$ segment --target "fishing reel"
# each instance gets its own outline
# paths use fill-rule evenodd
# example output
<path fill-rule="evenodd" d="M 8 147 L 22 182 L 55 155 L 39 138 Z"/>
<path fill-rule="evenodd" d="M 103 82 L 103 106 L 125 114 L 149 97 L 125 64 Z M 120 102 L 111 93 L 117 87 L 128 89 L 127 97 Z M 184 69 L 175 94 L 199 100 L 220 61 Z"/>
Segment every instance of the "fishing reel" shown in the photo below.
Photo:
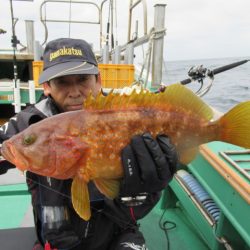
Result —
<path fill-rule="evenodd" d="M 138 206 L 143 204 L 147 198 L 148 194 L 149 193 L 140 193 L 139 195 L 126 197 L 120 197 L 121 202 L 125 205 L 128 206 Z"/>
<path fill-rule="evenodd" d="M 213 72 L 210 70 L 204 67 L 202 66 L 204 65 L 199 65 L 201 66 L 193 66 L 189 69 L 188 74 L 188 75 L 192 80 L 200 82 L 203 82 L 203 79 L 207 77 L 212 78 L 213 78 Z"/>
<path fill-rule="evenodd" d="M 194 93 L 200 97 L 204 96 L 211 88 L 212 84 L 214 80 L 214 72 L 204 67 L 202 66 L 204 65 L 200 65 L 198 66 L 194 66 L 189 69 L 188 74 L 188 75 L 192 81 L 197 81 L 201 84 L 200 88 Z M 209 84 L 206 84 L 208 85 L 204 87 L 204 79 L 208 77 L 210 80 Z"/>
<path fill-rule="evenodd" d="M 0 28 L 0 34 L 4 34 L 8 32 Z"/>

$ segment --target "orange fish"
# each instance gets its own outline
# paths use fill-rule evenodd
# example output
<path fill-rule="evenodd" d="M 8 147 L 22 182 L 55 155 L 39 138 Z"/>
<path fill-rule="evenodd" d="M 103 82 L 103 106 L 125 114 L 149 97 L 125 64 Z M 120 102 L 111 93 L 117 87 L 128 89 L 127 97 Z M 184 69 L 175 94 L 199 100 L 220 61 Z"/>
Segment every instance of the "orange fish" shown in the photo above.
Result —
<path fill-rule="evenodd" d="M 86 100 L 84 110 L 64 113 L 48 118 L 31 126 L 3 143 L 2 154 L 6 159 L 14 164 L 22 171 L 27 170 L 42 175 L 62 179 L 73 178 L 72 187 L 72 202 L 75 209 L 83 219 L 87 220 L 91 217 L 90 204 L 87 183 L 92 179 L 100 192 L 112 199 L 118 195 L 120 179 L 124 176 L 120 157 L 121 151 L 130 141 L 131 137 L 148 131 L 154 136 L 160 133 L 168 134 L 175 145 L 179 154 L 182 163 L 189 163 L 194 157 L 199 145 L 210 141 L 219 140 L 235 144 L 244 147 L 250 148 L 250 101 L 240 104 L 216 121 L 211 121 L 213 114 L 211 108 L 207 105 L 189 89 L 180 84 L 169 85 L 163 93 L 156 94 L 141 91 L 138 95 L 135 91 L 130 95 L 119 95 L 111 93 L 106 97 L 100 95 L 95 99 L 91 96 Z"/>

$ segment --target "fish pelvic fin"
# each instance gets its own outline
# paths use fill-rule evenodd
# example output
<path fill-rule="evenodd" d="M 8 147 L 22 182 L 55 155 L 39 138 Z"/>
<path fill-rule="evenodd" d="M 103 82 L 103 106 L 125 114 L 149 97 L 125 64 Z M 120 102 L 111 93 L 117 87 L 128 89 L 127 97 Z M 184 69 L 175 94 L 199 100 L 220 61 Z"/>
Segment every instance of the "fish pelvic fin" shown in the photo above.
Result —
<path fill-rule="evenodd" d="M 109 179 L 94 179 L 93 181 L 95 184 L 98 190 L 108 198 L 111 199 L 113 199 L 117 197 L 119 193 L 120 187 L 120 182 L 119 180 Z"/>
<path fill-rule="evenodd" d="M 218 122 L 220 127 L 221 132 L 220 135 L 220 140 L 223 141 L 240 146 L 241 147 L 250 148 L 250 101 L 240 103 L 233 108 L 227 113 L 220 118 Z"/>
<path fill-rule="evenodd" d="M 136 90 L 133 90 L 131 94 L 125 94 L 121 95 L 117 94 L 112 91 L 105 97 L 100 93 L 96 98 L 90 95 L 84 103 L 84 109 L 102 110 L 134 108 L 140 107 L 141 108 L 159 108 L 167 111 L 174 108 L 183 110 L 191 115 L 196 115 L 208 121 L 212 119 L 213 115 L 212 109 L 200 98 L 195 94 L 191 90 L 179 83 L 175 83 L 166 87 L 165 91 L 156 94 L 142 89 L 138 94 Z"/>
<path fill-rule="evenodd" d="M 75 176 L 72 183 L 71 189 L 72 203 L 75 210 L 81 218 L 87 221 L 89 220 L 91 216 L 90 203 L 88 188 L 87 183 L 82 179 L 78 176 Z"/>

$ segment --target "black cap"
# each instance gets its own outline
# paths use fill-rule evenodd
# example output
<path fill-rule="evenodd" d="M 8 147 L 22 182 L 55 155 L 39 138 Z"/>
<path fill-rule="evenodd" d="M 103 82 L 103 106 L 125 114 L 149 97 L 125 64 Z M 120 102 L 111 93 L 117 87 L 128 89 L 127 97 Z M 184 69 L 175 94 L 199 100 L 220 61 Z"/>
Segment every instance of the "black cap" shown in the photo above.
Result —
<path fill-rule="evenodd" d="M 98 74 L 98 67 L 96 59 L 90 45 L 86 41 L 79 39 L 64 38 L 60 38 L 49 42 L 46 46 L 43 56 L 44 66 L 43 71 L 39 78 L 39 84 L 42 84 L 54 78 L 67 75 L 80 74 Z"/>

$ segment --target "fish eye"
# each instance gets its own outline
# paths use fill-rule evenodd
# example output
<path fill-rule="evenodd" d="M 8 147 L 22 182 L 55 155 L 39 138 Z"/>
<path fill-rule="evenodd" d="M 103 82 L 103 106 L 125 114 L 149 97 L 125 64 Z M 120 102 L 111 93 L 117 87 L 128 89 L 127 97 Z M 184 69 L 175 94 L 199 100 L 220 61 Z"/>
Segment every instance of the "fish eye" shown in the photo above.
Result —
<path fill-rule="evenodd" d="M 23 144 L 28 145 L 29 145 L 35 142 L 36 138 L 37 138 L 36 135 L 32 134 L 33 135 L 28 135 L 24 136 L 23 140 Z"/>

